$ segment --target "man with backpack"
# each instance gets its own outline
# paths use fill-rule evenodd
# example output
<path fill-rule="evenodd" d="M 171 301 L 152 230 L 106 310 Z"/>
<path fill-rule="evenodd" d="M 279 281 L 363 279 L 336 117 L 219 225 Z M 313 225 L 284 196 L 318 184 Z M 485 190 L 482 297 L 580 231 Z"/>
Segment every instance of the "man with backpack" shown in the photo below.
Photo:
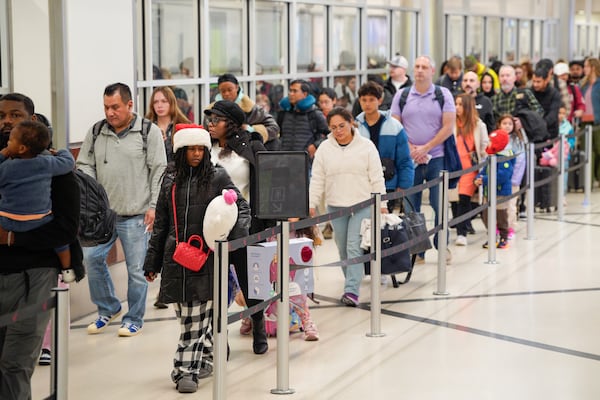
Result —
<path fill-rule="evenodd" d="M 0 315 L 13 314 L 18 317 L 11 323 L 0 328 L 0 399 L 6 400 L 31 398 L 31 378 L 42 344 L 44 333 L 50 317 L 50 311 L 40 312 L 30 317 L 18 314 L 17 310 L 42 303 L 51 296 L 51 289 L 56 286 L 60 262 L 53 248 L 65 243 L 71 243 L 71 266 L 78 266 L 75 272 L 79 281 L 83 276 L 81 249 L 76 239 L 79 214 L 79 189 L 73 173 L 70 172 L 64 175 L 52 177 L 51 194 L 53 220 L 35 229 L 25 232 L 8 232 L 0 227 L 0 308 Z M 0 97 L 0 137 L 7 137 L 12 129 L 20 122 L 36 120 L 33 101 L 27 96 L 17 93 L 10 93 Z"/>
<path fill-rule="evenodd" d="M 121 312 L 120 300 L 116 297 L 113 283 L 109 273 L 106 259 L 109 251 L 118 237 L 123 247 L 128 274 L 128 312 L 123 316 L 119 336 L 135 336 L 142 330 L 147 290 L 147 283 L 142 270 L 147 248 L 147 242 L 154 223 L 155 209 L 163 173 L 167 164 L 162 133 L 158 127 L 133 112 L 133 103 L 130 88 L 121 82 L 106 86 L 104 93 L 104 107 L 106 118 L 93 126 L 86 135 L 77 160 L 77 167 L 97 180 L 105 189 L 112 209 L 117 213 L 115 232 L 107 242 L 93 247 L 84 248 L 84 256 L 92 302 L 98 307 L 98 317 L 86 328 L 89 334 L 101 333 Z"/>
<path fill-rule="evenodd" d="M 435 67 L 433 60 L 428 56 L 420 56 L 415 60 L 414 69 L 414 84 L 410 88 L 406 88 L 397 92 L 392 102 L 391 115 L 402 123 L 408 137 L 411 158 L 415 165 L 414 179 L 413 186 L 438 178 L 441 171 L 444 167 L 444 141 L 452 135 L 456 119 L 456 110 L 454 100 L 449 90 L 433 84 L 433 78 Z M 439 185 L 435 185 L 429 189 L 430 204 L 435 214 L 435 224 L 438 224 Z M 420 211 L 422 192 L 410 196 L 416 211 Z M 424 255 L 422 253 L 417 259 L 419 263 L 424 261 Z M 447 261 L 450 262 L 450 253 L 447 253 Z M 436 235 L 434 242 L 438 240 Z"/>

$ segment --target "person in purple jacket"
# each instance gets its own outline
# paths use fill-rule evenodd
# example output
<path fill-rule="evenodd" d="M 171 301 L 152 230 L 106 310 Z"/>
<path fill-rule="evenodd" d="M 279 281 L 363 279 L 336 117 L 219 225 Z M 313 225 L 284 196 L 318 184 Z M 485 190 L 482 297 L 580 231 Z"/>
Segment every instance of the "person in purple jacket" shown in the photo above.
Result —
<path fill-rule="evenodd" d="M 51 179 L 55 176 L 63 175 L 73 170 L 75 162 L 69 151 L 64 149 L 48 154 L 42 154 L 50 144 L 50 135 L 46 125 L 36 121 L 22 121 L 12 129 L 6 147 L 0 150 L 0 224 L 5 230 L 17 232 L 27 232 L 53 220 L 51 196 Z M 63 269 L 63 281 L 72 282 L 75 278 L 74 272 L 70 267 L 71 259 L 69 244 L 65 244 L 55 249 Z"/>

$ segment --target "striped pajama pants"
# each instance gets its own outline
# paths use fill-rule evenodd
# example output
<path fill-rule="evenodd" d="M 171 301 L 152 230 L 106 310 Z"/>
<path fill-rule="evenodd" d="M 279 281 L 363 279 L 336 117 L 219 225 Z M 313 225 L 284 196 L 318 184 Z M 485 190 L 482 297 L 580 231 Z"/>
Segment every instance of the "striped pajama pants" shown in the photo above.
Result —
<path fill-rule="evenodd" d="M 184 376 L 190 376 L 197 377 L 198 373 L 200 369 L 207 369 L 212 371 L 213 363 L 212 331 L 213 305 L 212 300 L 205 303 L 196 302 L 184 303 L 175 303 L 174 307 L 176 315 L 180 322 L 180 336 L 179 341 L 173 362 L 174 367 L 171 375 L 172 379 L 175 383 Z"/>

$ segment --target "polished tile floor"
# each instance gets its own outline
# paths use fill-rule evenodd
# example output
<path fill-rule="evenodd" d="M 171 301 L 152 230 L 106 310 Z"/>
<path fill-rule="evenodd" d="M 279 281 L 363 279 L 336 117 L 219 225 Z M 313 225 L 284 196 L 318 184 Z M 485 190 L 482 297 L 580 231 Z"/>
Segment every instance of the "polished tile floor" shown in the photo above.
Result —
<path fill-rule="evenodd" d="M 229 327 L 231 358 L 227 366 L 227 399 L 234 399 L 531 399 L 600 399 L 600 203 L 600 192 L 593 192 L 591 207 L 581 207 L 583 194 L 569 194 L 563 222 L 556 222 L 556 214 L 536 214 L 533 240 L 526 240 L 526 224 L 521 222 L 509 249 L 496 251 L 497 264 L 486 264 L 487 252 L 481 246 L 487 238 L 480 220 L 475 221 L 476 234 L 471 236 L 467 247 L 454 247 L 455 232 L 451 234 L 452 264 L 447 267 L 447 296 L 434 296 L 437 285 L 437 251 L 428 251 L 425 264 L 417 266 L 408 285 L 393 289 L 391 283 L 381 287 L 383 337 L 373 338 L 366 335 L 370 330 L 370 279 L 365 277 L 361 290 L 361 308 L 347 308 L 337 302 L 343 287 L 342 272 L 336 267 L 316 269 L 316 291 L 321 304 L 310 307 L 321 336 L 318 342 L 304 342 L 299 332 L 290 336 L 290 386 L 296 392 L 290 395 L 272 395 L 269 390 L 276 387 L 276 339 L 269 339 L 270 352 L 260 357 L 251 352 L 251 338 L 239 336 L 239 321 Z M 212 398 L 212 378 L 201 381 L 198 393 L 189 395 L 179 394 L 169 377 L 173 353 L 178 339 L 178 328 L 172 309 L 156 310 L 151 305 L 158 287 L 155 283 L 150 288 L 146 323 L 142 334 L 133 338 L 117 338 L 118 325 L 113 325 L 103 334 L 88 337 L 84 328 L 93 316 L 74 322 L 70 333 L 69 398 L 87 400 Z M 34 376 L 34 399 L 45 398 L 49 393 L 49 367 L 37 367 Z M 322 264 L 337 259 L 334 241 L 328 240 L 317 251 L 317 261 Z"/>

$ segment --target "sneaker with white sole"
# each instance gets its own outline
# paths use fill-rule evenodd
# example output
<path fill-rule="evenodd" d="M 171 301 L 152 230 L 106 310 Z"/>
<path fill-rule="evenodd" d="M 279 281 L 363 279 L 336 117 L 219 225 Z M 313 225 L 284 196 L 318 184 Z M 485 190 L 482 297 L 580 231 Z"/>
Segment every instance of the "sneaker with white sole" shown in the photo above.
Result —
<path fill-rule="evenodd" d="M 136 325 L 132 323 L 123 323 L 119 329 L 118 332 L 118 336 L 124 337 L 128 337 L 135 336 L 140 333 L 142 327 Z"/>
<path fill-rule="evenodd" d="M 350 307 L 357 307 L 359 304 L 358 296 L 352 293 L 348 293 L 348 292 L 343 294 L 340 300 L 342 304 L 343 304 Z"/>
<path fill-rule="evenodd" d="M 51 364 L 52 357 L 51 356 L 51 352 L 49 349 L 45 349 L 43 348 L 39 357 L 38 364 L 41 366 L 46 366 Z"/>
<path fill-rule="evenodd" d="M 99 315 L 95 321 L 88 325 L 87 330 L 88 334 L 96 334 L 100 333 L 105 330 L 112 321 L 120 315 L 122 310 L 121 309 L 113 315 L 107 316 Z"/>
<path fill-rule="evenodd" d="M 467 244 L 467 240 L 466 236 L 460 235 L 458 235 L 455 241 L 455 245 L 458 246 L 466 246 Z"/>

